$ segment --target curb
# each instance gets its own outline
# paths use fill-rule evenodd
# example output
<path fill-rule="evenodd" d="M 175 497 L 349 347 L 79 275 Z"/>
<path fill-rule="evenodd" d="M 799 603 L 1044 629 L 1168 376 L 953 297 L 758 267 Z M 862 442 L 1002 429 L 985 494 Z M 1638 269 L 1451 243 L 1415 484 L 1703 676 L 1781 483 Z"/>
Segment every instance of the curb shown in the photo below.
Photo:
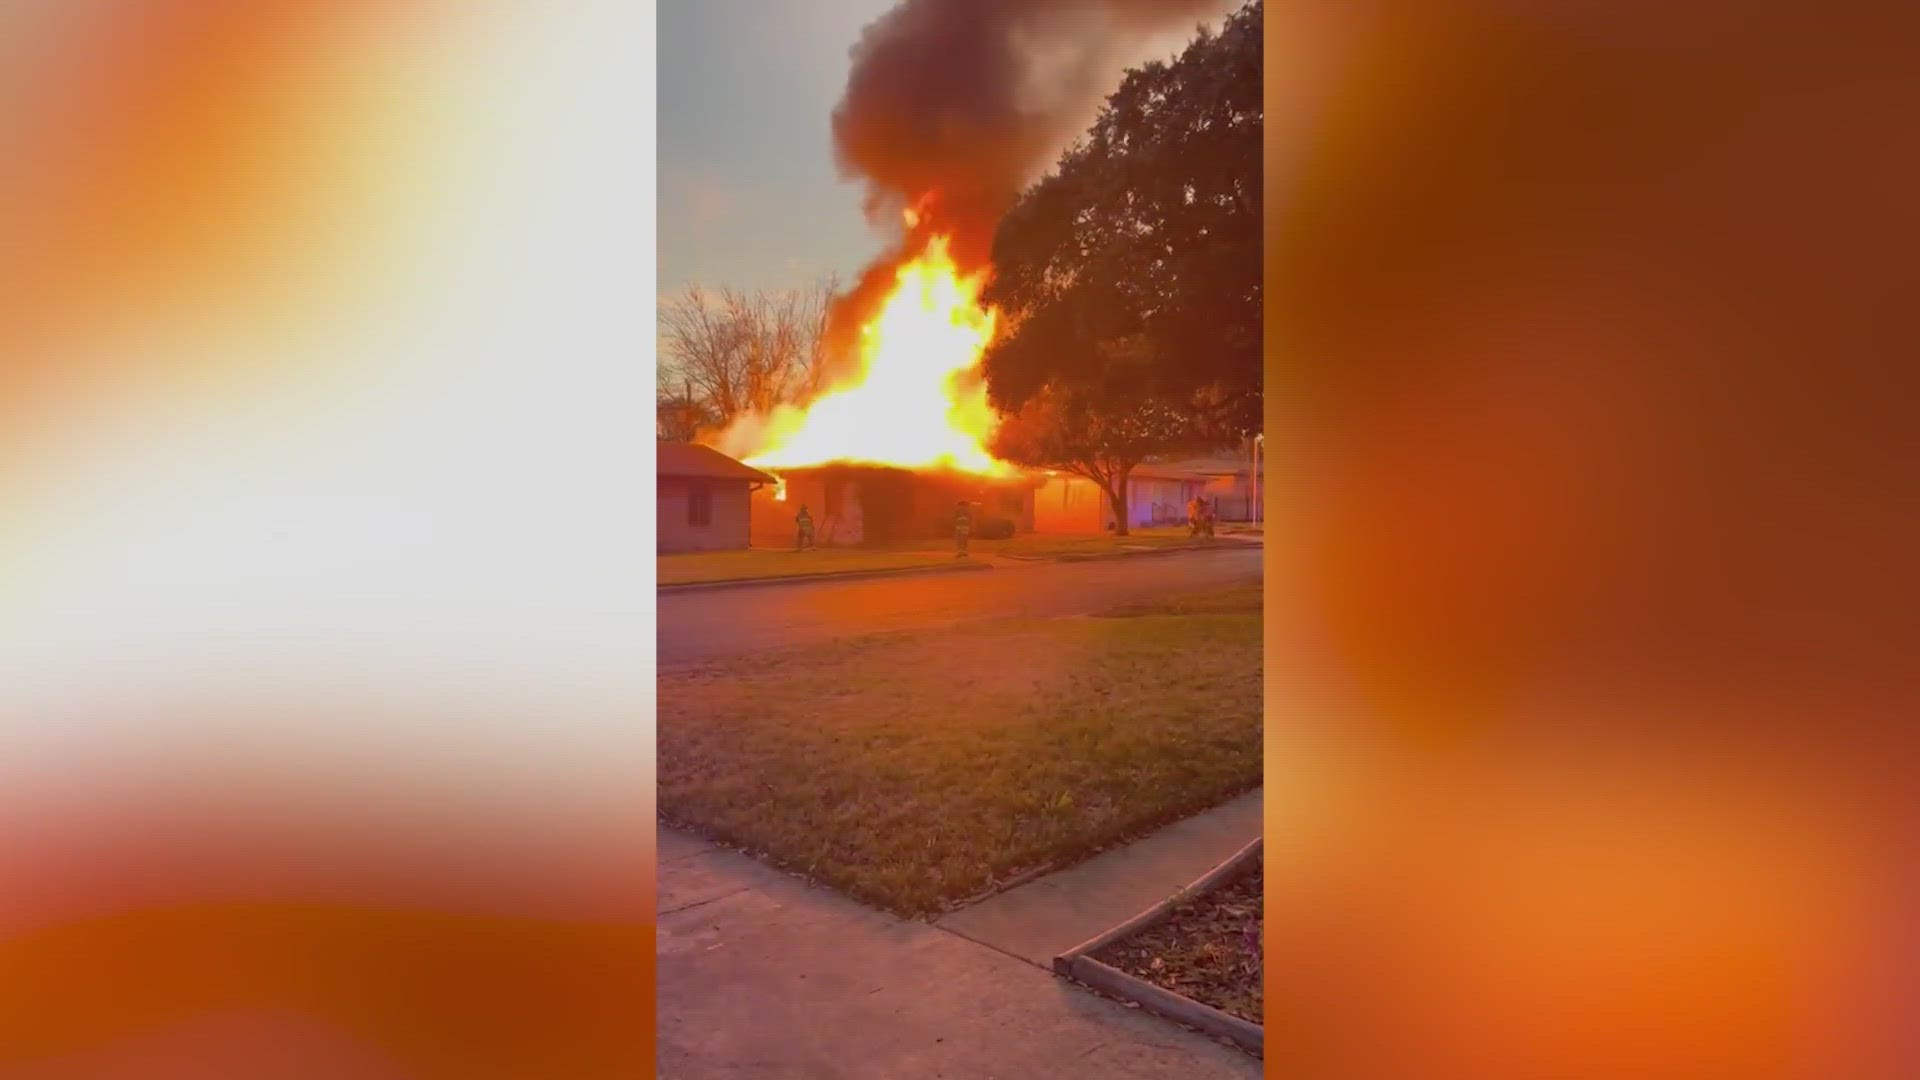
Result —
<path fill-rule="evenodd" d="M 1223 543 L 1210 544 L 1192 544 L 1131 551 L 1090 553 L 1086 554 L 1068 553 L 1057 555 L 1012 555 L 1003 553 L 998 557 L 1026 562 L 1079 562 L 1148 557 L 1162 557 L 1198 551 L 1217 550 L 1227 546 L 1248 547 L 1262 546 L 1258 541 L 1228 540 Z"/>
<path fill-rule="evenodd" d="M 991 570 L 993 566 L 989 562 L 968 560 L 954 565 L 937 565 L 854 571 L 837 571 L 809 574 L 733 579 L 719 581 L 666 584 L 657 586 L 657 593 L 662 594 L 735 588 L 779 586 L 885 577 Z"/>
<path fill-rule="evenodd" d="M 1257 1056 L 1263 1056 L 1264 1028 L 1259 1025 L 1147 982 L 1094 959 L 1090 955 L 1111 944 L 1166 920 L 1178 903 L 1208 893 L 1237 876 L 1262 853 L 1263 839 L 1256 839 L 1185 888 L 1129 920 L 1053 958 L 1054 973 L 1137 1005 L 1162 1017 L 1229 1040 Z"/>
<path fill-rule="evenodd" d="M 1078 553 L 1066 553 L 1054 558 L 1050 561 L 1071 562 L 1105 561 L 1135 558 L 1164 557 L 1200 550 L 1204 550 L 1198 545 L 1184 545 L 1176 547 L 1166 547 L 1147 550 L 1082 554 Z"/>
<path fill-rule="evenodd" d="M 1264 1031 L 1262 1026 L 1161 988 L 1085 956 L 1074 958 L 1069 977 L 1091 988 L 1140 1006 L 1143 1010 L 1216 1037 L 1223 1038 L 1258 1058 L 1264 1058 Z"/>

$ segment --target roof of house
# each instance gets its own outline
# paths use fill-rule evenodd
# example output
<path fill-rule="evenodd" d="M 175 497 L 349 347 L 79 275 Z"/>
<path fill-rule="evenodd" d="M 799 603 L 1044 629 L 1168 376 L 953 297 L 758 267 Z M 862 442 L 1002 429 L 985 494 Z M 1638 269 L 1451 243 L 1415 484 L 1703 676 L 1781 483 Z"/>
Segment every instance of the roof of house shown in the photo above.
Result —
<path fill-rule="evenodd" d="M 1141 478 L 1186 481 L 1203 481 L 1207 479 L 1204 474 L 1162 463 L 1142 462 L 1135 465 L 1128 473 L 1130 478 Z M 1077 473 L 1063 470 L 1048 470 L 1031 474 L 1043 484 L 1047 479 L 1065 478 L 1070 482 L 1077 479 L 1093 482 Z"/>
<path fill-rule="evenodd" d="M 1173 467 L 1204 475 L 1216 476 L 1235 475 L 1244 476 L 1251 471 L 1251 461 L 1244 457 L 1209 456 L 1185 459 L 1167 464 Z M 1261 468 L 1264 473 L 1264 460 Z"/>
<path fill-rule="evenodd" d="M 1201 475 L 1192 470 L 1164 463 L 1142 462 L 1134 467 L 1129 474 L 1134 477 L 1188 481 L 1202 479 Z"/>
<path fill-rule="evenodd" d="M 746 465 L 710 447 L 698 444 L 666 442 L 657 443 L 657 476 L 737 480 L 745 482 L 769 484 L 778 483 L 777 478 Z"/>

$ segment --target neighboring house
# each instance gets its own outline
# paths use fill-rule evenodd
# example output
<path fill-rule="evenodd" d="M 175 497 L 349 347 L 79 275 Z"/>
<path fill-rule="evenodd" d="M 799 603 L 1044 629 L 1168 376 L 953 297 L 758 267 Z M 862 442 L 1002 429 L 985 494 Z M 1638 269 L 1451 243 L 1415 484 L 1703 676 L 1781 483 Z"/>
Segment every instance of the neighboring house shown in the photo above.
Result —
<path fill-rule="evenodd" d="M 657 446 L 658 550 L 660 554 L 748 548 L 750 536 L 750 492 L 776 483 L 775 478 L 702 444 L 659 442 Z"/>
<path fill-rule="evenodd" d="M 1205 495 L 1213 502 L 1217 518 L 1222 521 L 1242 522 L 1251 521 L 1257 509 L 1262 509 L 1258 497 L 1264 470 L 1255 471 L 1251 454 L 1237 456 L 1223 455 L 1174 462 L 1173 466 L 1206 478 Z"/>
<path fill-rule="evenodd" d="M 1066 473 L 1050 475 L 1034 496 L 1034 531 L 1055 534 L 1098 534 L 1114 528 L 1112 508 L 1105 492 L 1089 479 Z M 1127 489 L 1128 528 L 1180 525 L 1186 523 L 1188 503 L 1207 487 L 1207 477 L 1185 469 L 1154 463 L 1141 463 L 1130 472 Z"/>

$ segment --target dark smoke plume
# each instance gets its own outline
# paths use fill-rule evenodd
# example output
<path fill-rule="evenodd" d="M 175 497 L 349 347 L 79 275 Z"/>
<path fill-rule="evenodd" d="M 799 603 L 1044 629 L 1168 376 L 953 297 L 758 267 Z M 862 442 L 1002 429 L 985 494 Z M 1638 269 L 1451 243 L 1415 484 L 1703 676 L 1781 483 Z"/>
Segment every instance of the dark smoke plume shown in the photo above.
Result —
<path fill-rule="evenodd" d="M 1162 40 L 1169 57 L 1179 46 L 1169 35 L 1228 13 L 1238 0 L 905 0 L 866 27 L 850 54 L 852 70 L 832 122 L 836 156 L 843 175 L 866 181 L 868 214 L 875 220 L 899 228 L 903 208 L 919 210 L 920 225 L 906 229 L 898 245 L 867 268 L 854 288 L 837 301 L 828 317 L 828 356 L 845 357 L 856 333 L 891 287 L 896 268 L 936 234 L 950 235 L 953 255 L 963 273 L 986 266 L 996 225 L 1026 185 L 1040 176 L 1068 143 L 1091 124 L 1104 97 L 1117 88 L 1125 67 L 1149 58 Z"/>

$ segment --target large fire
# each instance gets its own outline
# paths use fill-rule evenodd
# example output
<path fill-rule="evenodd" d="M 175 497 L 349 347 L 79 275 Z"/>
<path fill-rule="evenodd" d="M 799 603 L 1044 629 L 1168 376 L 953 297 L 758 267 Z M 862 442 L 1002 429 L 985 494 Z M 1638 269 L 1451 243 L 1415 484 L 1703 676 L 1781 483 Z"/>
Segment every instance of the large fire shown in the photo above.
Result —
<path fill-rule="evenodd" d="M 899 267 L 896 285 L 862 333 L 857 370 L 851 378 L 802 406 L 781 406 L 771 414 L 748 418 L 725 433 L 724 447 L 753 466 L 773 470 L 839 463 L 878 464 L 917 469 L 944 468 L 984 475 L 1002 475 L 1013 471 L 985 449 L 998 420 L 976 370 L 995 330 L 995 313 L 978 302 L 986 275 L 962 275 L 951 258 L 946 237 L 934 237 L 920 255 Z"/>

